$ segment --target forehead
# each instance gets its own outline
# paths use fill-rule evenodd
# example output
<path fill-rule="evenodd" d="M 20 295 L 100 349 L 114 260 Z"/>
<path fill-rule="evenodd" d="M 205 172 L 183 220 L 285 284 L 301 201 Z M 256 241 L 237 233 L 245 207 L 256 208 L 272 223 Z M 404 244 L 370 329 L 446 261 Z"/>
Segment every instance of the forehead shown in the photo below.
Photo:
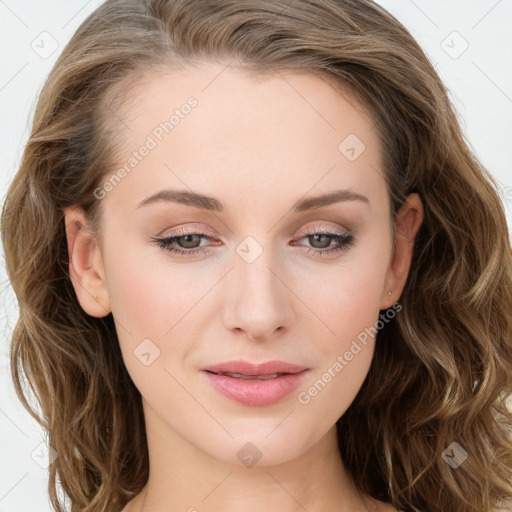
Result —
<path fill-rule="evenodd" d="M 381 150 L 375 120 L 350 93 L 337 91 L 323 77 L 303 72 L 288 70 L 268 75 L 255 75 L 221 64 L 203 63 L 180 71 L 147 73 L 143 80 L 130 90 L 121 106 L 113 113 L 112 120 L 117 126 L 117 160 L 106 179 L 122 167 L 126 170 L 107 199 L 121 208 L 135 208 L 141 199 L 163 187 L 188 189 L 215 196 L 223 193 L 231 198 L 253 191 L 251 202 L 267 199 L 271 201 L 289 195 L 292 202 L 309 191 L 314 195 L 335 188 L 351 188 L 382 202 L 385 184 L 381 168 Z"/>

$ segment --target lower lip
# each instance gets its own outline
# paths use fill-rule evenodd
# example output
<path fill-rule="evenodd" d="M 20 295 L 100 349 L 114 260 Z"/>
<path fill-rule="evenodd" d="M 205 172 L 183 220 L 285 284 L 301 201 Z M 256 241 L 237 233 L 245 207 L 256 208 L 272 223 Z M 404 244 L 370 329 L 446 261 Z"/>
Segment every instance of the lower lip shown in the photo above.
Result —
<path fill-rule="evenodd" d="M 231 399 L 242 404 L 252 406 L 263 406 L 270 405 L 279 401 L 290 394 L 299 386 L 309 369 L 293 374 L 286 374 L 270 379 L 265 380 L 251 379 L 251 380 L 219 375 L 207 371 L 203 371 L 212 386 L 222 394 Z"/>

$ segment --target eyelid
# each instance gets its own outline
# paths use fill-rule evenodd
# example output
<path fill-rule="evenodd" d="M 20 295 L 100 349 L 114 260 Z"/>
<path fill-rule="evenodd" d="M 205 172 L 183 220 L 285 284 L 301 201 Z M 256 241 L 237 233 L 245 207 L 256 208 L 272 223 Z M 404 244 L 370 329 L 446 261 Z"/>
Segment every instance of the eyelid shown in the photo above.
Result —
<path fill-rule="evenodd" d="M 347 234 L 351 232 L 351 230 L 344 228 L 343 230 L 339 230 L 330 226 L 320 226 L 316 225 L 314 226 L 310 226 L 300 232 L 301 236 L 313 235 L 318 233 L 321 231 L 322 233 L 336 235 L 343 235 Z"/>
<path fill-rule="evenodd" d="M 171 228 L 165 230 L 157 235 L 157 236 L 162 238 L 169 237 L 181 236 L 189 234 L 195 234 L 199 232 L 206 234 L 211 238 L 215 238 L 216 236 L 215 232 L 204 224 L 198 223 L 191 223 L 183 227 Z M 301 235 L 309 235 L 318 233 L 320 229 L 324 233 L 336 235 L 343 235 L 351 232 L 352 230 L 344 226 L 340 230 L 339 228 L 327 225 L 320 225 L 314 224 L 307 227 L 300 232 Z M 171 233 L 166 234 L 167 230 Z"/>
<path fill-rule="evenodd" d="M 165 230 L 161 233 L 156 236 L 163 238 L 177 237 L 186 235 L 191 234 L 203 233 L 209 237 L 214 239 L 215 234 L 212 230 L 201 224 L 197 227 L 193 225 L 188 225 L 185 227 L 170 228 L 171 232 L 168 234 L 165 233 L 170 230 Z"/>
<path fill-rule="evenodd" d="M 211 239 L 215 238 L 215 233 L 204 225 L 196 226 L 194 224 L 183 227 L 179 227 L 167 234 L 165 234 L 167 230 L 157 235 L 160 238 L 178 237 L 190 234 L 204 233 L 206 235 Z M 327 234 L 338 235 L 343 235 L 351 233 L 351 229 L 343 228 L 343 230 L 337 229 L 331 226 L 326 226 L 310 225 L 298 234 L 303 237 L 316 234 L 320 232 Z"/>

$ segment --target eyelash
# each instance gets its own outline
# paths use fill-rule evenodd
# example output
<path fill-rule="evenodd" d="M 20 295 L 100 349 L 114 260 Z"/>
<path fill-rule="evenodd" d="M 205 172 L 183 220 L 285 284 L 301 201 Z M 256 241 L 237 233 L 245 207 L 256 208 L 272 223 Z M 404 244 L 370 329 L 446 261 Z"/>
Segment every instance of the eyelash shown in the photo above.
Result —
<path fill-rule="evenodd" d="M 309 254 L 313 254 L 322 256 L 335 254 L 343 251 L 345 252 L 349 250 L 355 242 L 354 236 L 350 233 L 334 233 L 317 231 L 310 229 L 305 232 L 300 239 L 315 235 L 328 236 L 339 244 L 333 248 L 327 249 L 306 248 L 305 251 Z M 180 238 L 189 235 L 199 235 L 201 239 L 212 240 L 212 238 L 203 233 L 181 231 L 176 233 L 172 237 L 158 238 L 151 238 L 157 245 L 164 250 L 174 254 L 178 254 L 182 256 L 190 256 L 201 252 L 206 253 L 205 249 L 202 247 L 191 249 L 176 249 L 171 246 Z"/>

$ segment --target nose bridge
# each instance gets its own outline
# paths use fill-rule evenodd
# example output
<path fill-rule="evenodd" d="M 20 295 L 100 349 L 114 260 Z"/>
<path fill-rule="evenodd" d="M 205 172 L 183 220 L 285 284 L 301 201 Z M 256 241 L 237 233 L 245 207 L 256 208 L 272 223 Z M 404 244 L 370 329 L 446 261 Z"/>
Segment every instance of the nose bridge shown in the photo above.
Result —
<path fill-rule="evenodd" d="M 237 246 L 234 261 L 234 272 L 230 273 L 228 300 L 226 307 L 227 316 L 226 323 L 228 327 L 244 329 L 251 337 L 264 337 L 270 335 L 278 328 L 287 326 L 291 318 L 290 294 L 285 285 L 286 280 L 277 261 L 277 257 L 270 244 L 258 240 L 254 237 L 248 236 Z"/>

